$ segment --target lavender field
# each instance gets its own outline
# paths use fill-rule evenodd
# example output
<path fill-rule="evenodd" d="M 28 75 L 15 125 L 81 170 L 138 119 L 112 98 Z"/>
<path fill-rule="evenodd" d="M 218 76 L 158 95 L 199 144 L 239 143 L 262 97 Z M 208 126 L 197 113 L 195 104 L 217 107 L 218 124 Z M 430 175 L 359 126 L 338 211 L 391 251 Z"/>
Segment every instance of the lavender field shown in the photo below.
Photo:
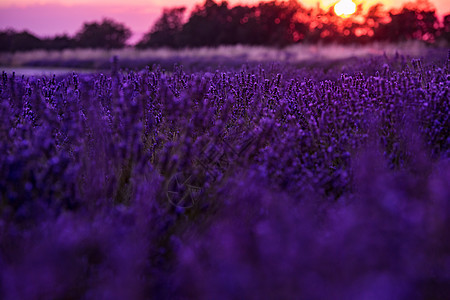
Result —
<path fill-rule="evenodd" d="M 157 65 L 138 71 L 127 71 L 114 64 L 109 72 L 47 76 L 23 76 L 2 72 L 0 89 L 0 299 L 450 299 L 450 162 L 449 109 L 450 58 L 445 50 L 436 51 L 431 55 L 416 57 L 391 54 L 348 59 L 337 64 L 295 65 L 286 60 L 276 63 L 257 62 L 214 69 L 185 68 L 176 64 L 169 72 Z"/>

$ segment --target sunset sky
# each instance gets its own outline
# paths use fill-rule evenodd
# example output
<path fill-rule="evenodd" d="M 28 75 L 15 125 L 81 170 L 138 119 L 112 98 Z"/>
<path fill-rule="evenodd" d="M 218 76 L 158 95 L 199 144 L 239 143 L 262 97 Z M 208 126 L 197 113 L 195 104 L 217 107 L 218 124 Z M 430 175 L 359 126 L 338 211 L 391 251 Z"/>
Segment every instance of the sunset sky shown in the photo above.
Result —
<path fill-rule="evenodd" d="M 196 4 L 201 4 L 205 0 L 129 0 L 125 1 L 115 0 L 66 0 L 0 0 L 0 31 L 10 27 L 17 30 L 28 30 L 41 37 L 64 33 L 72 35 L 79 30 L 85 21 L 100 21 L 103 17 L 108 17 L 125 24 L 135 33 L 129 42 L 136 42 L 143 34 L 149 30 L 155 21 L 160 15 L 164 7 L 186 6 L 189 10 Z M 450 0 L 432 0 L 430 1 L 436 8 L 440 16 L 450 13 Z M 403 3 L 411 1 L 403 0 L 362 1 L 367 8 L 378 1 L 389 7 L 399 8 Z M 229 0 L 230 7 L 239 3 L 248 4 L 260 2 L 260 0 Z M 304 6 L 309 7 L 317 5 L 318 0 L 299 0 Z M 327 7 L 333 5 L 338 0 L 320 0 L 320 6 Z M 361 0 L 353 2 L 361 4 Z"/>

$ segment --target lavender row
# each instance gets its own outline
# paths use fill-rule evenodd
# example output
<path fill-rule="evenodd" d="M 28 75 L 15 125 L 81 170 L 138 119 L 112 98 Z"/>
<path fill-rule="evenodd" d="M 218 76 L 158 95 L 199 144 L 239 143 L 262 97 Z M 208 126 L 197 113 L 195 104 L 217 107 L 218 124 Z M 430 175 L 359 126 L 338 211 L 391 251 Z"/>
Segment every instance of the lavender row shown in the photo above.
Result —
<path fill-rule="evenodd" d="M 186 72 L 178 65 L 169 73 L 158 67 L 137 72 L 122 72 L 113 67 L 112 75 L 94 74 L 46 78 L 20 77 L 3 73 L 1 82 L 0 203 L 0 296 L 7 298 L 198 298 L 205 299 L 301 297 L 319 299 L 334 295 L 349 299 L 382 295 L 376 299 L 437 298 L 448 293 L 445 283 L 450 277 L 449 245 L 444 236 L 449 224 L 449 62 L 426 64 L 419 60 L 406 61 L 400 57 L 389 59 L 380 57 L 346 65 L 341 69 L 295 69 L 288 66 L 244 66 L 239 70 L 220 70 L 213 72 Z M 60 277 L 69 268 L 71 274 L 62 283 Z"/>

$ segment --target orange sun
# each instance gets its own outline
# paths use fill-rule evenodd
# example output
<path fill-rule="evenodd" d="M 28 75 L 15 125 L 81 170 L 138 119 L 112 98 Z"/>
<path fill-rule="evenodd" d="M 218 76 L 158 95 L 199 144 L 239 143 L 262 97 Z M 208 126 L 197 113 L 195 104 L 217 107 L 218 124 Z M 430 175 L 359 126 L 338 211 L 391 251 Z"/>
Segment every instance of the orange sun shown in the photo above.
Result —
<path fill-rule="evenodd" d="M 334 12 L 335 10 L 336 15 L 341 16 L 348 16 L 352 14 L 356 11 L 356 4 L 350 0 L 341 0 L 341 1 L 337 3 L 334 7 Z"/>

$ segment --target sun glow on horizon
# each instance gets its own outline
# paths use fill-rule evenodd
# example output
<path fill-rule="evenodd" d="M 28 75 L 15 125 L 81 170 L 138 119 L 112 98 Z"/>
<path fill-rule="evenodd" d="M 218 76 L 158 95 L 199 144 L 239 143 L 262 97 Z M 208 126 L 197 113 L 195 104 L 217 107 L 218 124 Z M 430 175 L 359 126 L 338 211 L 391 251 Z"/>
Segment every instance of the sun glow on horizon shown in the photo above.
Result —
<path fill-rule="evenodd" d="M 352 14 L 356 11 L 356 4 L 351 0 L 341 0 L 341 1 L 337 3 L 334 7 L 334 12 L 335 10 L 336 15 L 341 16 L 348 16 Z"/>

